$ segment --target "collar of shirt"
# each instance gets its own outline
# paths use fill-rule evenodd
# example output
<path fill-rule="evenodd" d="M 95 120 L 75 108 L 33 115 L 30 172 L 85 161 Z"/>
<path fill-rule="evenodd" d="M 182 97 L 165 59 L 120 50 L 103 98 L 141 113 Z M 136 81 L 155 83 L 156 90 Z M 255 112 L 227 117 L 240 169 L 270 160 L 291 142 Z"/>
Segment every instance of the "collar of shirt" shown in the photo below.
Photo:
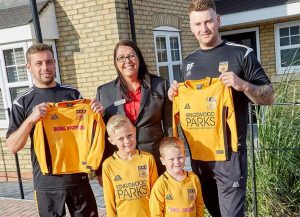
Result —
<path fill-rule="evenodd" d="M 131 100 L 126 102 L 124 106 L 125 113 L 126 115 L 134 125 L 135 121 L 136 122 L 138 115 L 140 107 L 141 101 L 141 86 L 134 92 L 129 91 L 129 95 L 131 99 Z"/>

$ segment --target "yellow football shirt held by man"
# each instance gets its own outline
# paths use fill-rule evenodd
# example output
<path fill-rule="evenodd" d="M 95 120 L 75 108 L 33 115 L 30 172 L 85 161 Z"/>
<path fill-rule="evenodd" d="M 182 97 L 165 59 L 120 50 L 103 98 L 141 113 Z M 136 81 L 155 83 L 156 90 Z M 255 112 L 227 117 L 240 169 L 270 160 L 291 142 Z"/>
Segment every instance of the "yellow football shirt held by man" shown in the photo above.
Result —
<path fill-rule="evenodd" d="M 173 104 L 173 132 L 175 136 L 178 136 L 177 126 L 180 122 L 182 129 L 191 150 L 191 156 L 193 160 L 210 161 L 223 161 L 228 160 L 229 149 L 230 150 L 237 153 L 238 145 L 237 132 L 235 115 L 231 89 L 227 87 L 217 78 L 209 78 L 209 77 L 199 80 L 188 80 L 179 84 L 178 95 L 174 97 Z"/>
<path fill-rule="evenodd" d="M 49 107 L 46 116 L 38 121 L 36 124 L 34 132 L 34 148 L 41 170 L 43 174 L 70 174 L 82 172 L 89 172 L 98 169 L 103 156 L 104 148 L 105 125 L 100 114 L 92 111 L 90 107 L 90 99 L 81 99 L 77 100 L 55 103 L 49 103 Z"/>

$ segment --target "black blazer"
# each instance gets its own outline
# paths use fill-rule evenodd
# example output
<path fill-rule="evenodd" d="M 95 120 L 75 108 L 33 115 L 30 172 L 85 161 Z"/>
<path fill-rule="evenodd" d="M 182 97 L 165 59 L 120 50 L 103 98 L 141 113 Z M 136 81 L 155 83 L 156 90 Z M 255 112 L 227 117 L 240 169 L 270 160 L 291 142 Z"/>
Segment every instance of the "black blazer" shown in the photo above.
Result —
<path fill-rule="evenodd" d="M 149 152 L 154 155 L 159 170 L 163 169 L 160 164 L 158 147 L 159 145 L 159 141 L 164 137 L 172 134 L 172 103 L 168 98 L 167 92 L 169 87 L 167 80 L 151 74 L 150 76 L 151 90 L 144 84 L 141 84 L 141 91 L 142 95 L 140 108 L 137 120 L 135 124 L 137 135 L 137 149 Z M 118 79 L 98 87 L 96 98 L 101 102 L 105 109 L 104 118 L 106 124 L 108 120 L 112 115 L 119 114 L 126 115 L 124 109 L 124 101 L 122 101 Z M 106 144 L 104 156 L 104 159 L 111 155 L 115 151 L 115 147 L 106 140 Z"/>

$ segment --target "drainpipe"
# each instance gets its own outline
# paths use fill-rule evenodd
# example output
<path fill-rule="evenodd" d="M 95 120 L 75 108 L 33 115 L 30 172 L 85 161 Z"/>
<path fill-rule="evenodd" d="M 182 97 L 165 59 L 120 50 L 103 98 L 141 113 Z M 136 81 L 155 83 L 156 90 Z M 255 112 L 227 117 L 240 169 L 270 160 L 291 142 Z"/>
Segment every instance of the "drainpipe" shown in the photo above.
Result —
<path fill-rule="evenodd" d="M 24 199 L 25 198 L 24 195 L 23 183 L 22 182 L 21 174 L 18 155 L 16 152 L 15 157 L 16 169 L 18 180 L 19 187 L 21 199 Z M 10 118 L 11 111 L 9 107 L 8 109 L 8 114 Z"/>
<path fill-rule="evenodd" d="M 36 41 L 39 43 L 43 43 L 42 35 L 40 25 L 38 12 L 37 7 L 36 0 L 30 0 L 31 7 L 32 13 L 32 17 L 34 25 L 35 33 L 36 37 Z"/>
<path fill-rule="evenodd" d="M 132 42 L 133 40 L 136 44 L 136 36 L 135 27 L 134 16 L 133 7 L 132 0 L 128 0 L 128 8 L 127 8 L 129 11 L 130 22 L 131 32 Z"/>

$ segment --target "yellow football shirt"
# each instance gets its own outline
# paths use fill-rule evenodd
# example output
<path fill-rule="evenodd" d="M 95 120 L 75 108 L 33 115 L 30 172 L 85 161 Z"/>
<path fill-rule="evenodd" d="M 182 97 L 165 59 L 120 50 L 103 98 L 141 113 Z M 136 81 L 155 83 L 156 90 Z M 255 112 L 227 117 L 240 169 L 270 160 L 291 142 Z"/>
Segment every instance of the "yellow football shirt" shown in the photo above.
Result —
<path fill-rule="evenodd" d="M 155 183 L 152 189 L 150 199 L 150 207 L 151 217 L 204 217 L 204 203 L 202 197 L 202 193 L 200 184 L 199 179 L 194 173 L 190 172 L 186 172 L 187 176 L 183 181 L 178 181 L 173 178 L 167 171 L 162 175 L 161 175 Z"/>
<path fill-rule="evenodd" d="M 189 145 L 191 152 L 192 159 L 206 161 L 224 161 L 228 159 L 228 155 L 229 149 L 237 153 L 238 144 L 236 122 L 233 102 L 231 88 L 227 88 L 218 78 L 206 78 L 201 80 L 188 80 L 179 84 L 178 94 L 173 101 L 173 132 L 175 136 L 178 136 L 177 126 L 180 122 L 181 127 Z"/>
<path fill-rule="evenodd" d="M 41 170 L 43 174 L 69 174 L 83 172 L 89 172 L 98 169 L 104 152 L 105 137 L 105 125 L 100 114 L 93 112 L 90 107 L 90 100 L 86 99 L 81 99 L 79 100 L 55 103 L 49 103 L 49 107 L 46 116 L 38 121 L 36 124 L 34 132 L 34 148 Z"/>
<path fill-rule="evenodd" d="M 158 176 L 154 157 L 149 153 L 137 150 L 135 155 L 132 159 L 127 161 L 120 159 L 118 155 L 115 153 L 104 161 L 102 174 L 103 180 L 103 189 L 106 208 L 107 216 L 112 217 L 150 217 L 149 203 L 150 191 Z"/>

